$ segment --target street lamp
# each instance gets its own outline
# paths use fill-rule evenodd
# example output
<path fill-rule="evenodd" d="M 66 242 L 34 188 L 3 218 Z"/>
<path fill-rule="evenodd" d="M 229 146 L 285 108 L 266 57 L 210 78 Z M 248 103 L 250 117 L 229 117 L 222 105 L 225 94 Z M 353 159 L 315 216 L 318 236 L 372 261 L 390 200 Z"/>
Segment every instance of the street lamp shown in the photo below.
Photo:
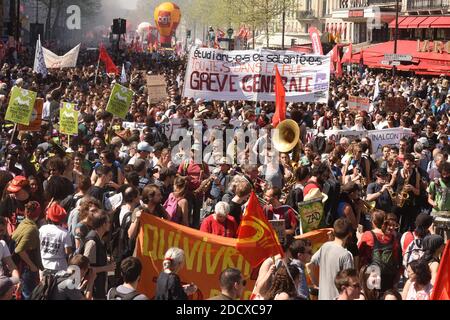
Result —
<path fill-rule="evenodd" d="M 396 12 L 394 38 L 394 54 L 397 54 L 398 36 L 398 29 L 399 25 L 398 21 L 399 15 L 399 0 L 396 0 Z M 396 72 L 396 67 L 394 64 L 393 69 L 393 75 L 395 78 Z"/>
<path fill-rule="evenodd" d="M 231 50 L 232 37 L 234 33 L 234 32 L 233 28 L 229 27 L 231 28 L 228 28 L 227 32 L 229 40 L 228 38 L 228 50 Z"/>
<path fill-rule="evenodd" d="M 212 27 L 211 25 L 209 28 L 208 34 L 209 36 L 210 47 L 214 47 L 215 32 L 213 28 Z"/>

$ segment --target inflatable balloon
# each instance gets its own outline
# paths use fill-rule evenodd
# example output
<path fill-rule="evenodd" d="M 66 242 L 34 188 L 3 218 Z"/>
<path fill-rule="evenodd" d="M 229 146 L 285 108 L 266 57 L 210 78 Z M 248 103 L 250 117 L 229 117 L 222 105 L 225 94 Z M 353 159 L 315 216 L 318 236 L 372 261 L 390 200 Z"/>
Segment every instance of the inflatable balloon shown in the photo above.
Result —
<path fill-rule="evenodd" d="M 152 25 L 148 22 L 143 22 L 139 24 L 137 28 L 137 33 L 141 34 L 143 33 L 147 33 L 149 31 L 149 27 Z"/>
<path fill-rule="evenodd" d="M 171 47 L 171 42 L 172 36 L 177 28 L 181 18 L 181 13 L 179 7 L 175 4 L 170 2 L 166 2 L 161 4 L 155 9 L 154 14 L 155 24 L 157 27 L 160 34 L 160 42 L 163 47 Z"/>

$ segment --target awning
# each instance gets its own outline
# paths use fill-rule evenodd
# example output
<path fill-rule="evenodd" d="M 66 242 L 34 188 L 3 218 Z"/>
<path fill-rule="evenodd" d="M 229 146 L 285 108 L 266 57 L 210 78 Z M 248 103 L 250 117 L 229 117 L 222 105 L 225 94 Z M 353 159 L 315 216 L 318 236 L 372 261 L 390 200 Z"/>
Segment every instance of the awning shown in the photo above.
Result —
<path fill-rule="evenodd" d="M 396 23 L 395 19 L 389 23 L 389 28 L 394 29 L 395 29 Z M 406 19 L 408 17 L 399 17 L 398 20 L 400 26 L 400 23 Z"/>
<path fill-rule="evenodd" d="M 418 28 L 420 24 L 421 23 L 427 19 L 429 17 L 418 17 L 408 25 L 408 28 Z"/>
<path fill-rule="evenodd" d="M 450 16 L 442 16 L 444 17 L 439 17 L 436 21 L 435 20 L 431 26 L 433 28 L 450 28 Z"/>
<path fill-rule="evenodd" d="M 399 40 L 398 42 L 397 53 L 403 55 L 412 55 L 412 61 L 408 62 L 403 62 L 396 68 L 401 71 L 408 71 L 423 74 L 441 75 L 440 74 L 450 75 L 450 54 L 446 52 L 441 53 L 429 52 L 417 52 L 417 42 L 408 40 Z M 384 55 L 387 53 L 393 53 L 394 41 L 391 41 L 379 44 L 363 49 L 359 52 L 353 54 L 352 59 L 352 63 L 359 64 L 362 55 L 363 64 L 371 68 L 375 68 L 392 69 L 392 66 L 383 64 L 382 63 L 385 59 Z"/>
<path fill-rule="evenodd" d="M 430 28 L 435 21 L 439 19 L 439 17 L 437 16 L 433 16 L 431 17 L 427 17 L 423 22 L 422 21 L 418 27 L 419 28 Z"/>

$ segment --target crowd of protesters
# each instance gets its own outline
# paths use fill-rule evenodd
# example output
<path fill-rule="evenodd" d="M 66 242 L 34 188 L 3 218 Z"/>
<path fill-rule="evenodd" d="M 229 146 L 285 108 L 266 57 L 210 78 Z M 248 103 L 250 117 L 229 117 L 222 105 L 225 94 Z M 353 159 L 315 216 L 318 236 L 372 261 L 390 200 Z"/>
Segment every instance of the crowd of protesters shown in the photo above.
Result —
<path fill-rule="evenodd" d="M 255 288 L 245 288 L 246 283 L 238 269 L 226 269 L 220 276 L 221 295 L 214 299 L 238 299 L 244 288 L 253 292 L 252 299 L 410 299 L 428 299 L 432 291 L 445 239 L 437 233 L 433 218 L 436 213 L 450 211 L 450 183 L 449 142 L 450 96 L 448 80 L 444 77 L 394 77 L 387 73 L 353 71 L 339 79 L 331 78 L 328 104 L 308 103 L 288 104 L 287 113 L 301 128 L 301 141 L 293 152 L 279 154 L 272 150 L 256 163 L 249 162 L 251 152 L 258 152 L 258 143 L 251 141 L 241 153 L 237 152 L 236 139 L 227 144 L 224 136 L 208 135 L 206 130 L 270 129 L 274 103 L 235 101 L 226 102 L 197 100 L 181 97 L 186 60 L 169 54 L 159 53 L 122 56 L 130 87 L 136 93 L 124 122 L 105 111 L 113 83 L 119 82 L 119 78 L 95 70 L 96 56 L 89 52 L 81 52 L 77 68 L 51 71 L 46 78 L 33 73 L 26 61 L 13 65 L 4 63 L 0 71 L 1 164 L 0 173 L 0 299 L 34 299 L 40 282 L 51 277 L 58 279 L 57 289 L 48 295 L 47 299 L 149 299 L 136 290 L 142 267 L 133 254 L 142 215 L 152 215 L 220 236 L 236 238 L 244 209 L 252 191 L 256 191 L 268 220 L 285 220 L 286 239 L 282 244 L 286 256 L 265 261 L 261 266 Z M 13 124 L 3 120 L 13 85 L 35 91 L 44 101 L 41 130 L 34 132 L 19 131 Z M 294 239 L 301 231 L 297 203 L 319 197 L 324 199 L 324 216 L 321 226 L 333 227 L 331 239 L 313 254 L 310 241 Z M 177 272 L 183 267 L 184 252 L 172 247 L 166 254 L 162 271 L 157 282 L 156 299 L 185 299 L 196 291 L 195 283 L 182 286 Z M 412 134 L 393 145 L 384 145 L 382 157 L 376 158 L 369 138 L 351 141 L 345 137 L 335 141 L 323 134 L 327 130 L 372 130 L 398 127 L 411 128 Z M 69 137 L 58 132 L 59 110 L 61 102 L 75 103 L 80 112 L 78 136 Z M 158 103 L 151 103 L 146 81 L 147 74 L 163 74 L 167 87 L 167 99 Z M 174 122 L 189 135 L 192 143 L 188 149 L 180 147 L 166 132 Z M 370 111 L 351 112 L 348 107 L 349 95 L 372 98 Z M 64 281 L 74 265 L 80 268 L 83 281 L 81 288 L 67 289 Z M 386 112 L 385 98 L 402 96 L 408 101 L 406 108 L 399 112 Z M 193 133 L 193 123 L 200 123 L 203 135 L 198 140 Z M 213 150 L 196 162 L 194 157 L 208 147 Z M 313 139 L 307 138 L 305 129 L 314 129 Z M 270 136 L 261 134 L 257 140 L 270 140 Z M 216 119 L 214 127 L 207 127 L 210 119 Z M 143 124 L 131 128 L 124 123 Z"/>

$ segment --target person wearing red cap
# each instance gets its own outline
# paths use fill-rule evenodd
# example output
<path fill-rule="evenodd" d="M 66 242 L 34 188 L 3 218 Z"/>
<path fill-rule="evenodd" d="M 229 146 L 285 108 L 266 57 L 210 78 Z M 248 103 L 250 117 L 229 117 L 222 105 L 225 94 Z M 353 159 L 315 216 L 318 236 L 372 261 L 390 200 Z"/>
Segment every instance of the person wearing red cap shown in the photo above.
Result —
<path fill-rule="evenodd" d="M 72 254 L 72 249 L 73 245 L 71 236 L 67 229 L 62 226 L 67 222 L 67 214 L 64 208 L 54 201 L 47 209 L 46 216 L 48 224 L 42 226 L 39 230 L 39 236 L 41 244 L 41 251 L 42 263 L 46 271 L 53 274 L 59 271 L 66 270 L 68 266 L 67 261 L 68 255 Z"/>
<path fill-rule="evenodd" d="M 38 202 L 32 201 L 25 205 L 25 219 L 12 234 L 12 238 L 16 244 L 14 252 L 20 257 L 18 264 L 22 286 L 22 298 L 26 300 L 30 297 L 33 290 L 38 283 L 39 279 L 38 271 L 43 268 L 39 248 L 40 248 L 39 231 L 36 222 L 39 218 L 41 213 L 41 208 Z"/>
<path fill-rule="evenodd" d="M 0 203 L 0 213 L 8 219 L 8 231 L 11 235 L 21 222 L 25 219 L 24 210 L 24 206 L 28 201 L 30 197 L 30 193 L 29 182 L 25 177 L 21 176 L 17 176 L 12 180 L 10 181 L 6 189 L 6 192 L 2 199 Z"/>

